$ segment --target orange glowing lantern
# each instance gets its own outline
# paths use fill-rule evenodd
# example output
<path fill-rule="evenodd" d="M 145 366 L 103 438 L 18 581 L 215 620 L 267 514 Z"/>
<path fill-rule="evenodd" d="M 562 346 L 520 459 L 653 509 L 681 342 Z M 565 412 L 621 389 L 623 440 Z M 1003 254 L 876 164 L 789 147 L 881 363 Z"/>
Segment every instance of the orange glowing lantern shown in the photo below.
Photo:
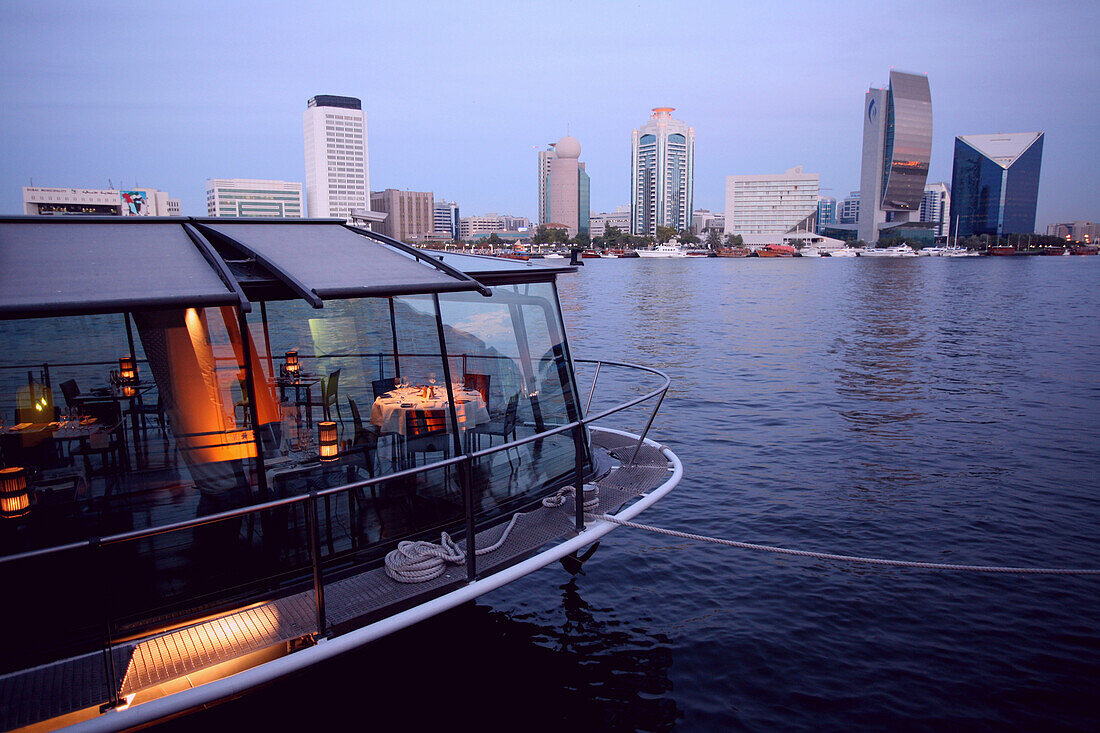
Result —
<path fill-rule="evenodd" d="M 296 376 L 299 371 L 299 359 L 297 350 L 291 350 L 286 352 L 285 351 L 284 363 L 285 371 L 292 376 Z"/>
<path fill-rule="evenodd" d="M 20 467 L 0 468 L 0 516 L 7 518 L 14 518 L 27 514 L 30 509 L 30 497 L 27 484 L 27 472 L 25 468 Z"/>
<path fill-rule="evenodd" d="M 119 379 L 122 384 L 132 384 L 137 382 L 137 372 L 136 361 L 133 356 L 124 356 L 119 359 Z"/>
<path fill-rule="evenodd" d="M 338 456 L 338 448 L 337 425 L 335 421 L 323 421 L 318 423 L 318 435 L 319 457 L 320 461 L 334 461 Z"/>

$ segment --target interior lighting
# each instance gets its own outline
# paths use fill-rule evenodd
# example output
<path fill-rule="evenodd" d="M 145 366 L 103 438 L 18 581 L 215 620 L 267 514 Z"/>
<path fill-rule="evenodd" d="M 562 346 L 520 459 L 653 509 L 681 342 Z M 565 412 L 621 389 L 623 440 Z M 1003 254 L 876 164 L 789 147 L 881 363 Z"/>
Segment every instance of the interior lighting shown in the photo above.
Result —
<path fill-rule="evenodd" d="M 30 509 L 30 497 L 27 484 L 27 470 L 21 467 L 0 468 L 0 516 L 7 518 L 14 518 L 27 514 Z"/>
<path fill-rule="evenodd" d="M 323 421 L 318 423 L 318 443 L 319 457 L 320 461 L 326 462 L 336 460 L 338 453 L 337 424 L 333 421 Z"/>
<path fill-rule="evenodd" d="M 285 370 L 288 374 L 295 375 L 299 372 L 299 359 L 297 350 L 290 350 L 285 353 L 284 361 L 285 363 Z"/>

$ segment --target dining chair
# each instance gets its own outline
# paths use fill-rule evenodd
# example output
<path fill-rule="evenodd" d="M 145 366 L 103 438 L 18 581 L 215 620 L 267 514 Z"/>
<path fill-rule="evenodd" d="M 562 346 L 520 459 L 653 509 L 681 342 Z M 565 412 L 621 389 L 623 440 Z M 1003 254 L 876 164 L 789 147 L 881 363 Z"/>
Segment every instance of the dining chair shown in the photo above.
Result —
<path fill-rule="evenodd" d="M 492 446 L 494 436 L 502 437 L 506 443 L 511 436 L 512 441 L 516 439 L 519 394 L 515 394 L 510 398 L 504 414 L 499 420 L 493 420 L 467 429 L 467 436 L 476 436 L 476 449 L 480 449 L 480 436 L 485 435 L 489 436 L 489 445 Z M 506 452 L 510 465 L 514 472 L 510 450 Z"/>
<path fill-rule="evenodd" d="M 326 378 L 321 376 L 320 383 L 320 400 L 311 402 L 308 408 L 321 407 L 323 412 L 324 420 L 332 420 L 331 411 L 334 406 L 336 410 L 338 424 L 342 424 L 342 416 L 338 400 L 339 388 L 339 380 L 341 369 L 336 369 Z"/>
<path fill-rule="evenodd" d="M 383 432 L 373 425 L 365 424 L 363 420 L 357 404 L 354 399 L 347 397 L 351 413 L 354 430 L 350 445 L 357 446 L 371 441 L 376 446 L 379 439 L 385 437 L 391 438 L 395 447 L 399 434 L 388 431 Z M 394 447 L 391 461 L 395 462 L 396 456 Z"/>
<path fill-rule="evenodd" d="M 486 409 L 489 410 L 489 392 L 491 375 L 478 373 L 464 373 L 464 387 L 478 391 L 481 395 L 484 401 Z"/>
<path fill-rule="evenodd" d="M 80 456 L 83 460 L 86 480 L 90 483 L 93 478 L 102 478 L 104 482 L 104 499 L 109 496 L 112 489 L 120 485 L 122 474 L 126 469 L 125 419 L 119 404 L 113 401 L 90 401 L 85 404 L 88 414 L 96 419 L 105 429 L 90 436 L 78 447 L 70 451 L 73 458 Z M 98 458 L 99 462 L 98 466 L 92 464 L 92 458 Z"/>
<path fill-rule="evenodd" d="M 386 393 L 394 389 L 396 385 L 396 378 L 392 377 L 388 378 L 378 379 L 372 381 L 373 394 L 375 399 L 378 399 Z"/>
<path fill-rule="evenodd" d="M 80 409 L 82 400 L 79 386 L 73 378 L 60 383 L 59 387 L 61 390 L 67 406 L 71 409 Z"/>
<path fill-rule="evenodd" d="M 423 452 L 427 462 L 427 453 L 434 452 L 442 452 L 445 459 L 449 457 L 449 433 L 447 423 L 446 411 L 442 409 L 430 410 L 413 410 L 407 412 L 405 416 L 405 453 L 407 457 L 411 457 L 413 466 L 417 465 L 415 455 Z"/>

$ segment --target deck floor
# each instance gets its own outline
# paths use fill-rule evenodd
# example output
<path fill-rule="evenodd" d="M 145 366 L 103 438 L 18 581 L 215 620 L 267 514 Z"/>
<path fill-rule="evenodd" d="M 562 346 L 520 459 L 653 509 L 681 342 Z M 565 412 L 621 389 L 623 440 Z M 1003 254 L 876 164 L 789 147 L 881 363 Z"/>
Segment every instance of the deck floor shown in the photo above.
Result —
<path fill-rule="evenodd" d="M 112 651 L 118 681 L 117 694 L 122 697 L 243 656 L 316 633 L 314 592 L 310 590 L 224 615 L 203 622 L 114 647 Z M 6 731 L 108 702 L 111 696 L 103 655 L 96 652 L 0 677 L 0 730 Z M 357 622 L 384 614 L 386 610 L 465 582 L 465 566 L 454 565 L 440 577 L 424 583 L 409 584 L 393 581 L 381 567 L 324 584 L 326 621 L 330 629 L 353 628 Z M 593 431 L 593 443 L 613 460 L 613 468 L 599 480 L 599 513 L 615 511 L 629 500 L 663 484 L 669 478 L 670 464 L 660 450 L 644 445 L 631 465 L 623 465 L 633 457 L 637 440 L 604 431 Z M 540 548 L 574 534 L 574 506 L 571 500 L 556 508 L 541 507 L 521 515 L 507 540 L 498 548 L 477 557 L 478 574 L 484 575 L 513 564 Z M 497 543 L 506 527 L 503 523 L 478 533 L 474 542 L 480 549 Z"/>

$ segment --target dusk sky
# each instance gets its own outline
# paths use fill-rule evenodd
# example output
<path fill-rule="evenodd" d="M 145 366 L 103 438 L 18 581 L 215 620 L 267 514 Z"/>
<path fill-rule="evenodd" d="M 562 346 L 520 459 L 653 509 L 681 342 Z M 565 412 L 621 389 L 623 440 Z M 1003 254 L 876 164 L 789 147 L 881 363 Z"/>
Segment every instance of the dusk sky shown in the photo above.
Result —
<path fill-rule="evenodd" d="M 425 190 L 458 201 L 463 215 L 497 212 L 536 217 L 536 151 L 568 132 L 578 138 L 591 180 L 591 208 L 597 212 L 628 204 L 631 130 L 647 121 L 651 107 L 669 106 L 696 131 L 695 207 L 723 211 L 726 175 L 777 173 L 797 165 L 819 175 L 823 194 L 842 198 L 859 185 L 863 99 L 869 85 L 886 85 L 890 68 L 928 74 L 933 102 L 934 140 L 929 181 L 949 181 L 955 135 L 1045 131 L 1036 230 L 1054 221 L 1100 220 L 1096 173 L 1100 166 L 1100 46 L 1100 2 L 953 2 L 731 3 L 609 2 L 312 2 L 61 3 L 6 1 L 0 4 L 0 213 L 22 213 L 21 187 L 155 187 L 181 199 L 184 215 L 205 215 L 206 178 L 268 178 L 304 182 L 302 111 L 313 94 L 361 97 L 367 114 L 371 187 Z"/>

